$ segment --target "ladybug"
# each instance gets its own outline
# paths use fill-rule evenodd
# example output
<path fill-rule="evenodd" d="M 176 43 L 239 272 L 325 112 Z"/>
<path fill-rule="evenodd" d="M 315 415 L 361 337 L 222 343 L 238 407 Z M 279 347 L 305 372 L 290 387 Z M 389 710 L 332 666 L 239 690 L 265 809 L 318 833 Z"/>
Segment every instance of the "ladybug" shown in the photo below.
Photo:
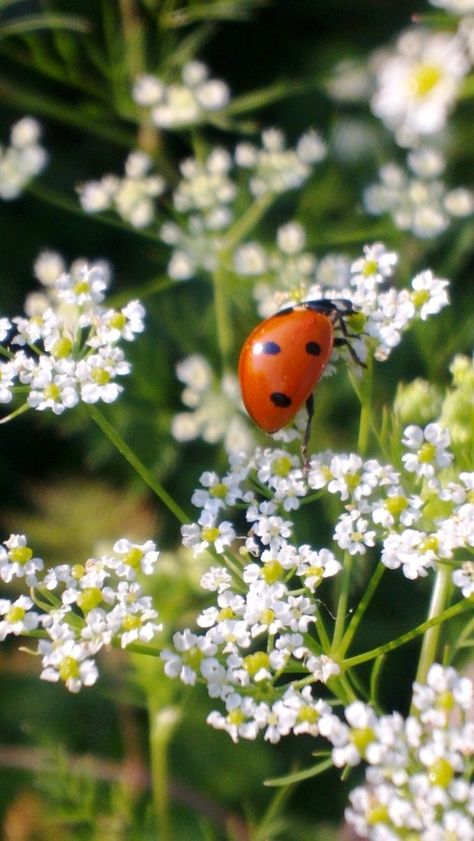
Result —
<path fill-rule="evenodd" d="M 321 299 L 306 302 L 285 308 L 257 325 L 244 343 L 240 354 L 238 371 L 243 401 L 249 414 L 257 426 L 268 433 L 275 433 L 291 421 L 302 406 L 306 404 L 308 419 L 301 450 L 305 464 L 314 408 L 312 392 L 320 379 L 329 360 L 334 346 L 346 345 L 354 361 L 365 367 L 350 344 L 345 318 L 355 313 L 351 301 L 344 299 Z M 335 329 L 339 329 L 343 336 L 335 337 Z"/>

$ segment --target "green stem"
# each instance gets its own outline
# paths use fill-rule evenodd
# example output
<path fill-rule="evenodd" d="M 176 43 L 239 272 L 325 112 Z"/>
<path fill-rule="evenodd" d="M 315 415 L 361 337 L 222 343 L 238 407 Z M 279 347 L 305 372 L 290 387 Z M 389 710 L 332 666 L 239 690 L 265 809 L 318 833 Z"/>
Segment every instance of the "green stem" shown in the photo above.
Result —
<path fill-rule="evenodd" d="M 341 582 L 341 587 L 338 602 L 335 626 L 331 651 L 331 656 L 335 658 L 337 655 L 338 649 L 344 634 L 344 627 L 346 619 L 350 588 L 350 583 L 352 567 L 352 556 L 346 551 L 344 554 L 343 568 Z"/>
<path fill-rule="evenodd" d="M 176 518 L 180 523 L 185 524 L 190 522 L 190 518 L 173 499 L 162 486 L 152 472 L 143 464 L 135 453 L 123 439 L 118 432 L 106 419 L 100 410 L 94 405 L 88 405 L 87 408 L 90 415 L 94 421 L 104 433 L 112 444 L 160 500 Z"/>
<path fill-rule="evenodd" d="M 232 345 L 232 338 L 233 336 L 228 305 L 228 296 L 226 292 L 227 278 L 227 274 L 222 263 L 212 275 L 214 298 L 214 306 L 217 334 L 217 339 L 221 357 L 223 370 L 224 372 L 229 362 Z"/>
<path fill-rule="evenodd" d="M 340 666 L 346 670 L 384 655 L 393 650 L 412 641 L 418 636 L 452 618 L 468 609 L 472 609 L 472 604 L 467 599 L 457 603 L 433 618 L 425 621 L 415 628 L 393 640 L 363 653 L 344 660 Z"/>
<path fill-rule="evenodd" d="M 148 703 L 150 742 L 151 783 L 154 808 L 160 841 L 172 841 L 173 838 L 170 819 L 168 756 L 168 749 L 171 738 L 179 719 L 179 711 L 173 707 L 163 707 L 157 704 L 151 696 Z"/>
<path fill-rule="evenodd" d="M 361 390 L 361 405 L 357 451 L 361 457 L 365 457 L 368 446 L 369 433 L 371 422 L 371 400 L 373 376 L 373 357 L 370 355 L 367 360 L 367 367 L 364 373 Z"/>
<path fill-rule="evenodd" d="M 452 586 L 452 572 L 449 566 L 445 565 L 439 565 L 436 575 L 428 613 L 428 620 L 436 618 L 442 613 L 450 597 Z M 416 677 L 416 682 L 425 683 L 429 669 L 436 659 L 441 628 L 440 624 L 432 627 L 425 633 L 421 650 Z"/>
<path fill-rule="evenodd" d="M 358 605 L 352 617 L 345 633 L 338 647 L 338 657 L 343 658 L 353 639 L 362 618 L 371 600 L 386 569 L 383 564 L 379 563 L 376 567 L 372 576 Z"/>
<path fill-rule="evenodd" d="M 240 243 L 247 234 L 254 229 L 267 210 L 275 200 L 275 196 L 270 193 L 256 200 L 231 227 L 226 236 L 224 250 L 225 254 L 230 254 Z"/>

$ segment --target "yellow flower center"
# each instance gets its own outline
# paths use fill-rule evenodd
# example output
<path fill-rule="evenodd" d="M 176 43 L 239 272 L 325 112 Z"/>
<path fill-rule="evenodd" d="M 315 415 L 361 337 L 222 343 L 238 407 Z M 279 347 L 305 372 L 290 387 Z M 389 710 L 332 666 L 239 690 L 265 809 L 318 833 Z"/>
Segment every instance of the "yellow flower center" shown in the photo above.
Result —
<path fill-rule="evenodd" d="M 411 84 L 410 86 L 413 95 L 418 98 L 426 97 L 438 83 L 442 77 L 442 72 L 439 66 L 431 64 L 420 64 L 412 75 L 410 80 Z"/>
<path fill-rule="evenodd" d="M 124 314 L 120 312 L 115 312 L 112 316 L 109 321 L 109 326 L 118 330 L 122 330 L 126 323 L 126 318 Z"/>
<path fill-rule="evenodd" d="M 433 536 L 428 537 L 420 543 L 420 550 L 427 553 L 432 552 L 437 553 L 439 547 L 439 543 L 438 539 L 435 535 L 431 535 Z"/>
<path fill-rule="evenodd" d="M 104 385 L 108 383 L 111 377 L 109 372 L 102 368 L 94 368 L 91 372 L 91 376 L 95 383 L 99 385 Z"/>
<path fill-rule="evenodd" d="M 389 819 L 388 809 L 384 804 L 376 803 L 369 808 L 366 815 L 368 824 L 373 825 L 380 823 L 387 823 Z"/>
<path fill-rule="evenodd" d="M 369 277 L 376 273 L 378 269 L 378 264 L 376 260 L 372 259 L 370 260 L 366 260 L 363 267 L 362 272 L 362 276 Z"/>
<path fill-rule="evenodd" d="M 403 496 L 399 495 L 397 496 L 389 497 L 385 502 L 385 506 L 388 512 L 393 515 L 397 515 L 401 513 L 406 509 L 408 505 L 408 500 Z"/>
<path fill-rule="evenodd" d="M 312 724 L 316 723 L 320 716 L 316 709 L 307 705 L 303 705 L 298 712 L 297 719 L 298 721 L 307 723 Z"/>
<path fill-rule="evenodd" d="M 52 355 L 59 359 L 68 357 L 70 354 L 73 346 L 73 342 L 68 338 L 63 336 L 54 343 L 52 350 Z"/>
<path fill-rule="evenodd" d="M 74 679 L 78 677 L 80 673 L 78 664 L 76 660 L 72 657 L 65 657 L 62 661 L 59 667 L 59 674 L 61 679 L 65 682 L 70 679 Z"/>
<path fill-rule="evenodd" d="M 8 623 L 14 624 L 22 621 L 25 615 L 26 611 L 25 609 L 17 605 L 18 606 L 12 606 L 6 614 L 5 618 Z"/>
<path fill-rule="evenodd" d="M 102 600 L 102 593 L 99 587 L 92 587 L 90 588 L 85 588 L 79 595 L 77 599 L 77 604 L 85 614 L 86 613 L 97 607 Z"/>
<path fill-rule="evenodd" d="M 244 657 L 243 664 L 250 676 L 254 676 L 262 669 L 267 669 L 269 664 L 269 656 L 264 652 L 257 652 Z"/>
<path fill-rule="evenodd" d="M 262 574 L 264 579 L 267 584 L 271 584 L 276 582 L 281 577 L 283 572 L 283 568 L 280 563 L 276 560 L 272 560 L 265 563 L 263 569 Z"/>
<path fill-rule="evenodd" d="M 446 788 L 450 785 L 454 776 L 454 769 L 448 760 L 443 758 L 439 758 L 431 765 L 428 771 L 428 775 L 431 783 Z"/>
<path fill-rule="evenodd" d="M 449 712 L 454 708 L 455 704 L 455 700 L 453 694 L 448 690 L 439 695 L 437 699 L 437 707 L 447 712 Z"/>
<path fill-rule="evenodd" d="M 199 648 L 194 647 L 188 651 L 183 653 L 182 658 L 183 662 L 190 667 L 194 671 L 198 673 L 201 662 L 203 658 L 203 654 Z"/>
<path fill-rule="evenodd" d="M 129 550 L 129 552 L 123 557 L 124 563 L 135 569 L 139 568 L 141 561 L 143 557 L 143 551 L 137 547 L 134 547 Z"/>
<path fill-rule="evenodd" d="M 435 460 L 436 454 L 436 447 L 433 443 L 425 442 L 420 448 L 418 455 L 418 459 L 420 463 L 431 463 Z"/>
<path fill-rule="evenodd" d="M 218 614 L 218 621 L 224 621 L 228 619 L 232 619 L 235 615 L 234 612 L 230 606 L 221 609 Z"/>
<path fill-rule="evenodd" d="M 33 553 L 31 548 L 27 546 L 18 546 L 10 550 L 9 555 L 11 561 L 15 563 L 24 564 L 28 562 L 32 557 Z"/>
<path fill-rule="evenodd" d="M 72 577 L 77 580 L 78 580 L 84 575 L 85 571 L 85 567 L 81 564 L 76 564 L 72 566 L 71 571 Z"/>
<path fill-rule="evenodd" d="M 46 400 L 50 400 L 57 401 L 60 397 L 61 393 L 58 385 L 54 383 L 50 383 L 44 390 L 44 395 Z"/>
<path fill-rule="evenodd" d="M 421 308 L 430 298 L 430 294 L 428 290 L 424 289 L 419 289 L 421 290 L 416 290 L 411 293 L 411 299 L 413 303 L 416 308 Z"/>
<path fill-rule="evenodd" d="M 228 486 L 224 483 L 217 483 L 211 488 L 210 495 L 215 498 L 221 499 L 225 498 L 228 491 Z"/>
<path fill-rule="evenodd" d="M 125 631 L 129 631 L 138 629 L 142 625 L 142 621 L 140 616 L 136 614 L 131 614 L 129 613 L 124 616 L 122 620 L 122 627 Z"/>
<path fill-rule="evenodd" d="M 282 456 L 273 460 L 272 465 L 272 471 L 275 476 L 282 477 L 286 477 L 289 473 L 291 469 L 292 465 L 291 459 L 286 456 Z"/>
<path fill-rule="evenodd" d="M 219 535 L 219 529 L 216 527 L 203 527 L 201 534 L 203 540 L 209 543 L 213 543 Z"/>
<path fill-rule="evenodd" d="M 74 294 L 78 296 L 86 293 L 89 292 L 89 285 L 87 281 L 85 280 L 81 280 L 83 281 L 78 281 L 73 288 Z"/>
<path fill-rule="evenodd" d="M 358 751 L 363 755 L 368 745 L 374 740 L 375 736 L 373 729 L 368 727 L 366 728 L 357 728 L 352 730 L 351 737 L 352 742 Z"/>
<path fill-rule="evenodd" d="M 324 571 L 322 567 L 314 565 L 306 569 L 305 576 L 308 577 L 315 578 L 318 583 L 322 580 Z"/>
<path fill-rule="evenodd" d="M 227 720 L 229 724 L 239 726 L 245 720 L 245 716 L 242 710 L 237 708 L 228 713 Z"/>

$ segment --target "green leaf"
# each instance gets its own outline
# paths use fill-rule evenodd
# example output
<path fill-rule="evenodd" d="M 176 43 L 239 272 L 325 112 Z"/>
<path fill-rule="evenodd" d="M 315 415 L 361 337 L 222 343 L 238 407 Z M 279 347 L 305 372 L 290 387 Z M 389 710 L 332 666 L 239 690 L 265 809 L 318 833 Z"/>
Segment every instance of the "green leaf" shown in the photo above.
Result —
<path fill-rule="evenodd" d="M 18 35 L 22 35 L 40 30 L 59 29 L 66 29 L 77 32 L 86 33 L 90 31 L 90 25 L 88 21 L 82 18 L 76 16 L 63 14 L 55 14 L 41 15 L 42 14 L 25 16 L 5 23 L 0 23 L 0 38 L 4 38 Z"/>
<path fill-rule="evenodd" d="M 313 777 L 319 775 L 333 766 L 332 758 L 330 757 L 309 768 L 276 778 L 266 780 L 264 784 L 269 787 L 274 786 L 283 786 L 295 784 Z"/>

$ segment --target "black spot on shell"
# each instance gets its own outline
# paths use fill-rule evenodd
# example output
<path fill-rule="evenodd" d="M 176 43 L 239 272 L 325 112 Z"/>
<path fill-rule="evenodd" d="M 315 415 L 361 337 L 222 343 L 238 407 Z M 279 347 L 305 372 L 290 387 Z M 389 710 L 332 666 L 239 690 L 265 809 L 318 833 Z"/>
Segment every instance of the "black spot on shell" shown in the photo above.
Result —
<path fill-rule="evenodd" d="M 272 355 L 276 355 L 281 352 L 281 348 L 276 342 L 270 341 L 266 341 L 263 343 L 262 352 L 265 354 Z"/>
<path fill-rule="evenodd" d="M 278 392 L 273 392 L 270 396 L 270 400 L 276 407 L 281 408 L 286 408 L 290 406 L 292 402 L 290 397 L 284 393 Z"/>
<path fill-rule="evenodd" d="M 321 347 L 317 342 L 311 341 L 307 343 L 306 344 L 305 349 L 308 354 L 314 356 L 319 356 L 321 352 Z"/>

